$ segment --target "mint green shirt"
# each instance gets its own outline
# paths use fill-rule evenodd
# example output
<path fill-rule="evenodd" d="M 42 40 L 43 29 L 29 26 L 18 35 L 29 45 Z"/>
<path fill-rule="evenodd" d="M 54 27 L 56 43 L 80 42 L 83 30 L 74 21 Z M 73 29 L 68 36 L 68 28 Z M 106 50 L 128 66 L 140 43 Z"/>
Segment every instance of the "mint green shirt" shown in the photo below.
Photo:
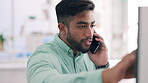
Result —
<path fill-rule="evenodd" d="M 95 66 L 89 58 L 86 52 L 85 54 L 80 52 L 75 56 L 73 56 L 73 52 L 71 48 L 66 45 L 58 36 L 58 34 L 56 34 L 56 35 L 53 42 L 47 43 L 40 46 L 36 49 L 36 50 L 29 58 L 27 66 L 27 77 L 28 83 L 102 83 L 102 73 L 103 69 L 96 70 Z"/>

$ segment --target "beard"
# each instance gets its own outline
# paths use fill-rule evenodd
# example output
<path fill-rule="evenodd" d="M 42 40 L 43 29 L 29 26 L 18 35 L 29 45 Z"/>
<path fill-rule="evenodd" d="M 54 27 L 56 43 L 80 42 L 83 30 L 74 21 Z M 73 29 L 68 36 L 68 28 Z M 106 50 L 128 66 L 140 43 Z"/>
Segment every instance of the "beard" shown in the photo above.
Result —
<path fill-rule="evenodd" d="M 78 42 L 74 39 L 73 38 L 71 35 L 70 31 L 68 31 L 67 39 L 66 39 L 72 47 L 73 48 L 77 50 L 78 51 L 82 52 L 83 53 L 87 53 L 89 51 L 89 47 L 88 49 L 83 48 L 82 43 L 83 41 L 89 39 L 87 38 L 88 39 L 83 39 L 79 42 Z"/>

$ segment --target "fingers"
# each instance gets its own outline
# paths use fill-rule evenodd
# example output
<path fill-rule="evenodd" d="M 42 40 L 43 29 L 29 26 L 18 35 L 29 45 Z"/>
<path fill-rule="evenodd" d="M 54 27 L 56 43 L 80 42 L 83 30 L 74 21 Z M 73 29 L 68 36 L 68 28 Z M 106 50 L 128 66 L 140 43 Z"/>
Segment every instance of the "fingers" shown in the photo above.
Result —
<path fill-rule="evenodd" d="M 101 43 L 101 47 L 103 48 L 107 48 L 106 47 L 103 37 L 102 37 L 96 33 L 94 33 L 94 36 L 98 37 L 96 38 L 95 39 L 95 40 Z"/>
<path fill-rule="evenodd" d="M 127 55 L 123 58 L 123 62 L 126 62 L 127 64 L 130 63 L 128 64 L 133 64 L 135 60 L 136 56 L 136 51 L 135 50 L 133 51 Z"/>
<path fill-rule="evenodd" d="M 125 64 L 126 69 L 125 72 L 126 72 L 124 78 L 131 78 L 135 77 L 135 73 L 134 69 L 135 71 L 134 67 L 135 68 L 134 64 L 136 55 L 135 57 L 136 53 L 136 51 L 134 51 L 132 52 L 123 58 L 124 63 L 126 60 L 127 62 L 127 64 Z"/>
<path fill-rule="evenodd" d="M 126 67 L 127 68 L 134 63 L 135 59 L 136 51 L 132 51 L 132 52 L 128 54 L 124 57 L 120 63 L 122 67 Z"/>
<path fill-rule="evenodd" d="M 105 42 L 101 39 L 97 38 L 94 39 L 102 44 L 103 43 Z"/>
<path fill-rule="evenodd" d="M 102 37 L 95 32 L 93 35 L 94 36 L 96 36 L 95 40 L 101 43 L 104 43 L 104 41 L 103 37 Z"/>
<path fill-rule="evenodd" d="M 102 37 L 96 33 L 93 34 L 93 35 L 102 40 L 104 40 L 103 37 Z"/>
<path fill-rule="evenodd" d="M 107 83 L 113 83 L 117 82 L 126 77 L 128 78 L 133 77 L 133 73 L 132 69 L 134 61 L 135 61 L 135 57 L 136 51 L 134 51 L 132 52 L 126 56 L 114 67 L 108 70 L 107 68 L 107 70 L 103 72 L 103 81 Z M 111 81 L 113 82 L 110 82 Z"/>
<path fill-rule="evenodd" d="M 132 52 L 124 57 L 114 68 L 115 69 L 116 69 L 120 76 L 123 77 L 132 76 L 128 74 L 132 74 L 131 68 L 133 64 L 134 64 L 136 51 L 134 51 Z"/>

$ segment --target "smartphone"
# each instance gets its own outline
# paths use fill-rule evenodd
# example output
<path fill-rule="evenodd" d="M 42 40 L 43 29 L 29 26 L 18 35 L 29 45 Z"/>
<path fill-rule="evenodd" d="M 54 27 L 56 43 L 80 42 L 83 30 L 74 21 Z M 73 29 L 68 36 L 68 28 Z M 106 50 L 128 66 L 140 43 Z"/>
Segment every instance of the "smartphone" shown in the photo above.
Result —
<path fill-rule="evenodd" d="M 90 48 L 90 52 L 93 54 L 95 54 L 100 47 L 101 47 L 101 43 L 95 40 L 95 38 L 98 38 L 95 36 L 93 36 L 93 38 Z"/>

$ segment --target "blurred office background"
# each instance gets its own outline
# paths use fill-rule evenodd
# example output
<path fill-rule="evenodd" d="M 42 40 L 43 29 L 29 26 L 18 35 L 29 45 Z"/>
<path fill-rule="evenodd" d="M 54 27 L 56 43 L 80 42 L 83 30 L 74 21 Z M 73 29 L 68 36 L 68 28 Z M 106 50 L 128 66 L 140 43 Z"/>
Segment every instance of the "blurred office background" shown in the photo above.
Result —
<path fill-rule="evenodd" d="M 26 78 L 26 66 L 28 58 L 35 49 L 35 48 L 44 43 L 46 43 L 53 40 L 54 36 L 58 31 L 55 12 L 55 5 L 61 0 L 0 0 L 0 79 L 0 83 L 27 83 Z M 146 0 L 93 0 L 96 6 L 95 13 L 96 11 L 96 17 L 97 23 L 95 28 L 97 33 L 104 37 L 107 46 L 109 50 L 109 59 L 111 62 L 112 67 L 115 63 L 113 62 L 118 62 L 124 56 L 128 53 L 137 48 L 137 36 L 138 24 L 137 26 L 138 20 L 138 7 L 141 6 L 148 6 L 148 1 Z M 132 80 L 125 81 L 121 81 L 121 83 L 134 83 L 133 79 Z"/>

